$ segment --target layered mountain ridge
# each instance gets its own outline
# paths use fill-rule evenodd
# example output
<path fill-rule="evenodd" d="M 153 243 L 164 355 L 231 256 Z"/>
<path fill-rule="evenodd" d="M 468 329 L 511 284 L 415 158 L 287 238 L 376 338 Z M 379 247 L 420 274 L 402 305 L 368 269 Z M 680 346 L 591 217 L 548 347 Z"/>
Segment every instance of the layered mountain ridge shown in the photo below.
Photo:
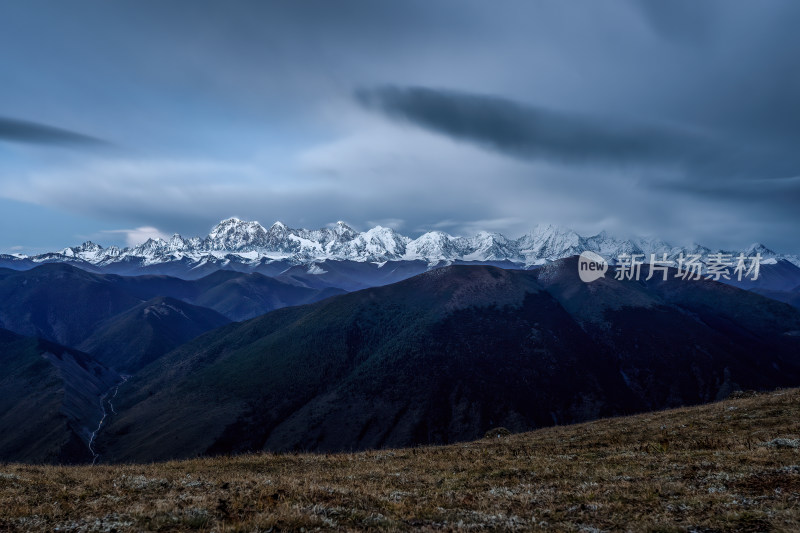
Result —
<path fill-rule="evenodd" d="M 284 308 L 253 319 L 212 330 L 154 361 L 119 388 L 115 413 L 98 440 L 98 451 L 106 461 L 149 461 L 262 450 L 330 452 L 372 448 L 390 448 L 471 440 L 500 425 L 514 431 L 726 398 L 732 391 L 795 385 L 800 379 L 800 310 L 744 290 L 708 280 L 619 280 L 609 277 L 588 285 L 579 279 L 577 258 L 568 258 L 534 270 L 512 270 L 483 265 L 455 265 L 431 270 L 401 282 L 333 297 L 309 305 Z"/>

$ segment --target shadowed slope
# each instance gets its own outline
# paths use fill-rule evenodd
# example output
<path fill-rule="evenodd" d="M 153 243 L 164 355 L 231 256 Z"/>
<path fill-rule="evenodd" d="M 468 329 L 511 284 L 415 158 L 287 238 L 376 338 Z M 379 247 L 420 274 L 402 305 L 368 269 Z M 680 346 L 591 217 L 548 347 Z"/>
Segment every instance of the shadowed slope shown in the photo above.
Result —
<path fill-rule="evenodd" d="M 228 323 L 228 319 L 213 310 L 192 305 L 172 298 L 158 297 L 141 304 L 102 323 L 94 333 L 79 345 L 80 349 L 93 355 L 98 361 L 121 372 L 132 373 L 166 353 L 205 332 Z"/>
<path fill-rule="evenodd" d="M 119 381 L 119 376 L 83 353 L 39 339 L 25 337 L 0 329 L 0 461 L 20 461 L 57 463 L 92 461 L 88 446 L 90 435 L 97 427 L 102 416 L 100 397 Z"/>
<path fill-rule="evenodd" d="M 575 260 L 565 260 L 536 271 L 512 271 L 486 266 L 454 266 L 431 271 L 396 284 L 352 293 L 307 306 L 280 310 L 241 324 L 233 324 L 205 334 L 147 368 L 120 390 L 120 411 L 101 438 L 106 458 L 143 460 L 265 448 L 331 450 L 450 442 L 472 438 L 499 424 L 518 431 L 546 425 L 713 400 L 736 388 L 770 387 L 800 383 L 800 313 L 786 305 L 731 287 L 705 281 L 696 291 L 689 284 L 620 282 L 609 278 L 589 285 L 579 282 Z"/>

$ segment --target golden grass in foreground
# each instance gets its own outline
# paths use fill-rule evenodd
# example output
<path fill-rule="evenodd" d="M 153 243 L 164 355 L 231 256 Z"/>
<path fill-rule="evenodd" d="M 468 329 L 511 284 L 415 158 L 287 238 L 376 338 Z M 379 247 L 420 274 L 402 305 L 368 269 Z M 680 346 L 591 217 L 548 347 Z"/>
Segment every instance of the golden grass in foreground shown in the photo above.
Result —
<path fill-rule="evenodd" d="M 207 531 L 324 530 L 462 530 L 473 529 L 588 531 L 611 530 L 650 531 L 800 531 L 800 448 L 794 448 L 800 435 L 800 390 L 786 390 L 704 406 L 539 430 L 531 433 L 448 446 L 332 455 L 280 455 L 266 454 L 141 465 L 60 467 L 0 464 L 0 531 L 173 531 L 193 529 Z"/>

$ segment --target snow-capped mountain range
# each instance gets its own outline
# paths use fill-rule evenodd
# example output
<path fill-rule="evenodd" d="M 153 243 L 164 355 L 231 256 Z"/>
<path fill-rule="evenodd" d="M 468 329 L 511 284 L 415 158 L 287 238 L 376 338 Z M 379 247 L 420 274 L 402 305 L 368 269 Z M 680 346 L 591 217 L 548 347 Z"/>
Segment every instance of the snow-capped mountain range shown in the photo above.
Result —
<path fill-rule="evenodd" d="M 330 227 L 313 230 L 290 228 L 279 221 L 267 228 L 256 222 L 229 218 L 218 223 L 205 238 L 184 238 L 176 233 L 169 239 L 151 239 L 135 247 L 120 248 L 113 246 L 106 248 L 92 242 L 50 253 L 33 256 L 17 254 L 0 256 L 5 262 L 24 261 L 31 263 L 61 262 L 84 263 L 101 268 L 122 263 L 130 265 L 146 266 L 175 262 L 198 266 L 213 263 L 222 268 L 230 262 L 242 265 L 259 265 L 279 261 L 293 265 L 312 265 L 324 261 L 347 261 L 381 263 L 396 261 L 423 261 L 431 265 L 461 261 L 488 262 L 506 262 L 526 267 L 544 264 L 589 250 L 598 253 L 613 264 L 621 254 L 656 254 L 659 259 L 665 252 L 670 260 L 682 254 L 700 254 L 704 257 L 717 251 L 698 245 L 690 247 L 677 247 L 663 241 L 648 239 L 618 239 L 604 232 L 586 238 L 572 230 L 552 225 L 538 225 L 529 233 L 517 239 L 509 239 L 499 233 L 481 232 L 472 237 L 455 237 L 440 231 L 432 231 L 413 239 L 385 227 L 378 226 L 359 233 L 341 221 Z M 755 244 L 745 250 L 725 252 L 737 255 L 741 252 L 750 257 L 759 252 L 763 262 L 774 263 L 782 258 L 800 267 L 800 256 L 778 254 L 760 244 Z"/>

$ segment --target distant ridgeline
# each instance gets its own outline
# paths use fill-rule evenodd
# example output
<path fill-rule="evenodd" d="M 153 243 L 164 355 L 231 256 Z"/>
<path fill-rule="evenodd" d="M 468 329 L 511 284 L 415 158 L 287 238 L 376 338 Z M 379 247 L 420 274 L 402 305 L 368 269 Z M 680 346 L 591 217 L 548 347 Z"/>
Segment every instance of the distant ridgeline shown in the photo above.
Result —
<path fill-rule="evenodd" d="M 698 256 L 705 270 L 708 257 L 719 251 L 700 246 L 680 247 L 655 239 L 618 239 L 604 232 L 590 237 L 584 237 L 571 230 L 550 225 L 538 225 L 529 233 L 513 241 L 498 233 L 481 232 L 472 237 L 455 237 L 439 231 L 428 232 L 413 240 L 392 229 L 378 226 L 364 232 L 357 232 L 341 221 L 332 227 L 315 230 L 292 229 L 278 221 L 267 229 L 258 223 L 231 218 L 218 223 L 206 237 L 186 239 L 177 234 L 168 240 L 153 239 L 132 248 L 103 247 L 90 242 L 60 251 L 33 256 L 14 254 L 0 255 L 0 266 L 17 270 L 29 269 L 44 263 L 67 263 L 89 271 L 127 275 L 160 274 L 195 280 L 220 269 L 259 273 L 295 284 L 316 288 L 333 287 L 352 290 L 395 282 L 440 266 L 452 264 L 488 264 L 504 268 L 529 269 L 589 251 L 599 254 L 613 265 L 623 256 L 639 255 L 647 260 L 651 254 L 675 262 L 682 256 Z M 732 256 L 760 256 L 763 275 L 760 281 L 736 284 L 744 287 L 775 291 L 790 291 L 800 286 L 800 256 L 778 254 L 758 243 L 745 250 L 724 252 Z"/>

